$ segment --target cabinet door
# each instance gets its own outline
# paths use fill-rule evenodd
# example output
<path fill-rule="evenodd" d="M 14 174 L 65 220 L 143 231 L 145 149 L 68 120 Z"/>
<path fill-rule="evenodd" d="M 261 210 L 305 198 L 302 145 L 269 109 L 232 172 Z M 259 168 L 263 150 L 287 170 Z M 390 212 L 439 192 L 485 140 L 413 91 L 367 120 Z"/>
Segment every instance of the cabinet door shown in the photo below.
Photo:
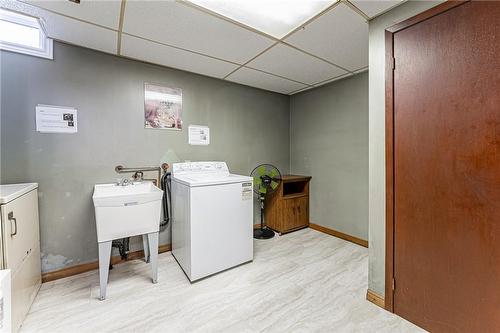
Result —
<path fill-rule="evenodd" d="M 285 223 L 284 231 L 293 229 L 307 225 L 309 223 L 308 218 L 308 197 L 298 197 L 298 198 L 285 199 L 285 218 L 284 225 Z"/>
<path fill-rule="evenodd" d="M 34 190 L 2 206 L 1 212 L 2 214 L 4 249 L 5 250 L 4 257 L 5 261 L 4 266 L 12 270 L 13 277 L 20 267 L 23 261 L 30 253 L 39 249 L 39 234 L 38 211 L 38 203 L 37 190 Z"/>
<path fill-rule="evenodd" d="M 298 218 L 297 219 L 296 204 L 296 199 L 285 199 L 284 202 L 284 213 L 283 226 L 282 231 L 285 232 L 289 230 L 294 228 L 297 224 Z"/>
<path fill-rule="evenodd" d="M 12 285 L 11 311 L 13 332 L 17 332 L 26 316 L 41 285 L 41 269 L 40 252 L 37 246 L 25 259 L 23 263 L 19 269 L 15 273 L 12 277 L 11 287 Z"/>
<path fill-rule="evenodd" d="M 297 225 L 295 226 L 300 227 L 305 226 L 309 224 L 309 197 L 301 197 L 296 199 L 297 221 Z"/>

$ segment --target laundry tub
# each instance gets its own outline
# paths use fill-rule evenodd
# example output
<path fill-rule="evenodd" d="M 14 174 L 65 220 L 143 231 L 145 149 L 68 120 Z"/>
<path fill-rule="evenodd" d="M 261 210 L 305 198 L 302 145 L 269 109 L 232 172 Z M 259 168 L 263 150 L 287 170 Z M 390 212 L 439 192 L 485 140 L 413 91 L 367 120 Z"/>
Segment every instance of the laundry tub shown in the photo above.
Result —
<path fill-rule="evenodd" d="M 153 283 L 157 282 L 158 237 L 161 214 L 161 204 L 163 192 L 150 182 L 142 182 L 138 183 L 132 183 L 126 186 L 114 184 L 99 184 L 94 187 L 93 199 L 95 210 L 97 236 L 99 251 L 100 295 L 101 300 L 105 300 L 111 252 L 112 240 L 139 235 L 143 235 L 145 258 L 148 258 L 148 251 L 152 270 L 152 277 Z"/>

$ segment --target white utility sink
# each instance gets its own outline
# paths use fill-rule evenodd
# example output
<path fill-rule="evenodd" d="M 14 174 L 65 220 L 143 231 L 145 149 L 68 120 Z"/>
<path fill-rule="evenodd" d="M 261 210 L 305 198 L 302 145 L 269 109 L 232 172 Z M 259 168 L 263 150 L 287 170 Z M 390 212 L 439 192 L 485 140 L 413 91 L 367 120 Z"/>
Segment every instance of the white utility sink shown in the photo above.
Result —
<path fill-rule="evenodd" d="M 143 242 L 146 261 L 149 255 L 153 272 L 153 283 L 157 282 L 158 235 L 161 215 L 161 205 L 163 192 L 151 182 L 141 182 L 139 183 L 131 183 L 125 186 L 114 184 L 99 184 L 94 187 L 93 199 L 95 210 L 97 237 L 99 245 L 99 261 L 101 292 L 101 299 L 105 299 L 111 250 L 112 240 L 124 238 L 132 236 L 143 235 Z"/>
<path fill-rule="evenodd" d="M 159 231 L 162 191 L 150 182 L 141 182 L 124 186 L 113 184 L 107 184 L 95 185 L 94 190 L 93 199 L 96 215 L 97 237 L 99 242 L 155 232 Z"/>

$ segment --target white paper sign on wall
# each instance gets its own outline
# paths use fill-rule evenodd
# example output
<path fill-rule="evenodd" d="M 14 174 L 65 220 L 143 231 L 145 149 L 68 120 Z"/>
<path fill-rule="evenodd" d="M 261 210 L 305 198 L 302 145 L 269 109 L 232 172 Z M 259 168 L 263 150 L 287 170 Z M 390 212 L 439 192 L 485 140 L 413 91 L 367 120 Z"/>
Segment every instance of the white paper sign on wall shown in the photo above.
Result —
<path fill-rule="evenodd" d="M 189 125 L 188 130 L 188 137 L 189 137 L 188 141 L 190 145 L 209 145 L 210 141 L 210 132 L 209 127 L 205 126 L 193 125 Z"/>
<path fill-rule="evenodd" d="M 77 133 L 77 110 L 73 108 L 45 105 L 40 104 L 36 106 L 36 131 L 43 133 L 69 133 L 67 134 Z"/>

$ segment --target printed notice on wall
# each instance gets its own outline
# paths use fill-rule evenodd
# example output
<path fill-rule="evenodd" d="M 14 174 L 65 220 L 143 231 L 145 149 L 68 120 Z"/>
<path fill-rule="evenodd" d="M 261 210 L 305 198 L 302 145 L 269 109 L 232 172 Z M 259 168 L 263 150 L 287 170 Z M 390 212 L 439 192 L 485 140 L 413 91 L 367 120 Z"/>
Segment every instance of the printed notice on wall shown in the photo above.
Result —
<path fill-rule="evenodd" d="M 189 135 L 188 133 L 189 138 L 188 140 L 190 145 L 209 145 L 210 141 L 210 138 L 209 127 L 205 126 L 193 125 L 189 125 L 188 130 Z"/>
<path fill-rule="evenodd" d="M 69 133 L 67 134 L 77 133 L 77 110 L 73 108 L 45 105 L 36 105 L 36 131 L 43 133 Z"/>

